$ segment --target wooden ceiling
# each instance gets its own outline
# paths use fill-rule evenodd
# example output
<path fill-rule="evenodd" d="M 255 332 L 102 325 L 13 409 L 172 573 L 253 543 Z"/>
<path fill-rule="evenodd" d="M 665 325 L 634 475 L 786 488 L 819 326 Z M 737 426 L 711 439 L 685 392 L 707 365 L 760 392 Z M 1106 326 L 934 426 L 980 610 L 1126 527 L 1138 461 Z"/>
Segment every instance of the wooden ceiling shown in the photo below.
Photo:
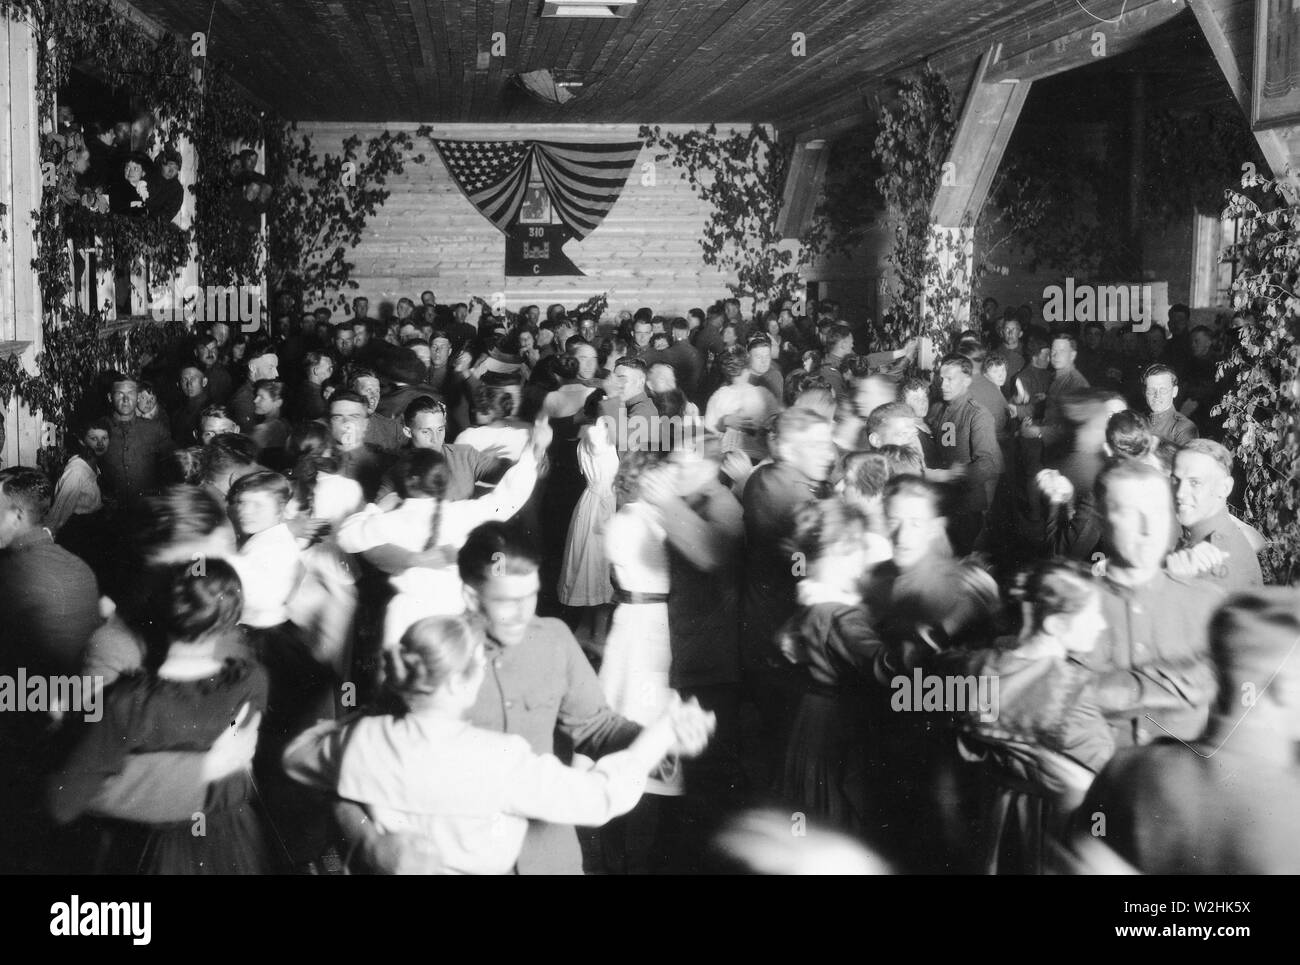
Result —
<path fill-rule="evenodd" d="M 208 31 L 208 55 L 230 63 L 238 80 L 288 118 L 303 120 L 437 121 L 762 122 L 798 127 L 833 101 L 857 100 L 885 79 L 941 51 L 1028 29 L 1056 17 L 1078 17 L 1081 7 L 1072 0 L 641 0 L 621 19 L 542 19 L 539 0 L 133 0 L 131 5 L 161 25 L 178 32 Z M 510 90 L 513 73 L 544 68 L 578 71 L 586 81 L 577 98 L 563 107 L 548 106 Z M 479 69 L 480 52 L 490 52 L 495 32 L 505 34 L 506 53 Z M 806 57 L 792 56 L 793 33 L 806 36 Z M 1098 9 L 1120 8 L 1121 0 L 1089 0 Z"/>
<path fill-rule="evenodd" d="M 1037 82 L 1029 95 L 1019 123 L 1055 125 L 1065 118 L 1074 121 L 1101 121 L 1126 116 L 1133 95 L 1132 76 L 1143 75 L 1147 110 L 1197 114 L 1208 109 L 1238 110 L 1229 85 L 1191 11 L 1184 9 L 1179 15 L 1143 35 L 1140 45 L 1132 50 Z"/>

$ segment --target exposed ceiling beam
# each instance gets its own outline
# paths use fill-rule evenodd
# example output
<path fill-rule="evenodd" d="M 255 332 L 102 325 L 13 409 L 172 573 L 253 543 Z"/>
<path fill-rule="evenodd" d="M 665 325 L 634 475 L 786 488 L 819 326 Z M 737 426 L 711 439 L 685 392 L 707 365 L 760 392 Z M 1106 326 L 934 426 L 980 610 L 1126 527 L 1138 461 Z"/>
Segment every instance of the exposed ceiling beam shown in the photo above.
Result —
<path fill-rule="evenodd" d="M 1185 9 L 1181 3 L 1168 0 L 1147 0 L 1122 7 L 1123 13 L 1113 18 L 1093 18 L 1089 23 L 1064 33 L 1060 32 L 1060 20 L 1035 26 L 1031 31 L 1030 45 L 1017 44 L 1021 49 L 1008 57 L 1004 44 L 999 46 L 997 55 L 987 74 L 988 81 L 1019 80 L 1036 80 L 1088 65 L 1135 48 L 1151 30 L 1179 16 Z"/>
<path fill-rule="evenodd" d="M 966 99 L 940 185 L 931 209 L 931 215 L 937 224 L 952 227 L 973 225 L 980 213 L 1033 81 L 988 81 L 988 74 L 996 51 L 990 48 L 981 61 L 975 80 Z"/>

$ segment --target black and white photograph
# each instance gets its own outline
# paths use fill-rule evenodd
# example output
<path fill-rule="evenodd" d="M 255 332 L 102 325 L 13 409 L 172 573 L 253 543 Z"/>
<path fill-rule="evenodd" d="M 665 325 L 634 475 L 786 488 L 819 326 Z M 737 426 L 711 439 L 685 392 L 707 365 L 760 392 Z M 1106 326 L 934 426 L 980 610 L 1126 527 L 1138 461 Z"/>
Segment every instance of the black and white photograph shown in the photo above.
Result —
<path fill-rule="evenodd" d="M 1285 0 L 0 0 L 0 874 L 29 878 L 42 913 L 17 930 L 170 947 L 189 893 L 153 876 L 801 875 L 924 879 L 925 893 L 882 889 L 876 918 L 943 901 L 992 915 L 1012 901 L 1050 941 L 1061 878 L 1089 879 L 1080 940 L 1262 938 L 1251 881 L 1300 871 L 1300 13 Z M 279 887 L 248 914 L 274 929 L 294 922 L 321 893 Z"/>

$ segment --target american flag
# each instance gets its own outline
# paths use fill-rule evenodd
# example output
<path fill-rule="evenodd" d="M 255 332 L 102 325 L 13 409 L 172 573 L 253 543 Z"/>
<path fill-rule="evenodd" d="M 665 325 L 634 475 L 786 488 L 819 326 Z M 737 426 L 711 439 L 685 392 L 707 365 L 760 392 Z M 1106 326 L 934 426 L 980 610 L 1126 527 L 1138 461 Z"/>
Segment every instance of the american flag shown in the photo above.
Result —
<path fill-rule="evenodd" d="M 585 238 L 597 226 L 616 201 L 641 150 L 641 142 L 602 143 L 435 141 L 438 151 L 455 182 L 475 207 L 504 232 L 517 220 L 533 166 L 548 191 L 556 213 L 578 238 Z"/>
<path fill-rule="evenodd" d="M 435 141 L 440 155 L 456 183 L 474 205 L 503 232 L 514 219 L 521 205 L 528 179 L 531 144 L 526 141 L 487 142 L 483 141 Z"/>

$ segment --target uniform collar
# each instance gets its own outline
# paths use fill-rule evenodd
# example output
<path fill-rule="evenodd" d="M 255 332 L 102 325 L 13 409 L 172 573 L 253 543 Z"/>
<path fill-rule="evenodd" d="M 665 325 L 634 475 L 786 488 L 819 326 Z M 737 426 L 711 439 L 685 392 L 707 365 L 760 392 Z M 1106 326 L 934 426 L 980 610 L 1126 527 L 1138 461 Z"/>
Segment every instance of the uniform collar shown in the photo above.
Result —
<path fill-rule="evenodd" d="M 1132 596 L 1155 587 L 1163 580 L 1168 578 L 1165 570 L 1160 570 L 1147 582 L 1140 584 L 1133 584 L 1125 580 L 1115 578 L 1116 571 L 1127 572 L 1127 568 L 1107 567 L 1104 576 L 1105 584 L 1119 594 L 1126 596 Z"/>
<path fill-rule="evenodd" d="M 946 409 L 954 409 L 964 405 L 969 397 L 969 390 L 963 393 L 949 401 L 943 403 Z"/>
<path fill-rule="evenodd" d="M 1189 543 L 1199 543 L 1208 537 L 1211 533 L 1234 525 L 1226 507 L 1219 512 L 1190 527 L 1183 527 L 1184 539 Z"/>

